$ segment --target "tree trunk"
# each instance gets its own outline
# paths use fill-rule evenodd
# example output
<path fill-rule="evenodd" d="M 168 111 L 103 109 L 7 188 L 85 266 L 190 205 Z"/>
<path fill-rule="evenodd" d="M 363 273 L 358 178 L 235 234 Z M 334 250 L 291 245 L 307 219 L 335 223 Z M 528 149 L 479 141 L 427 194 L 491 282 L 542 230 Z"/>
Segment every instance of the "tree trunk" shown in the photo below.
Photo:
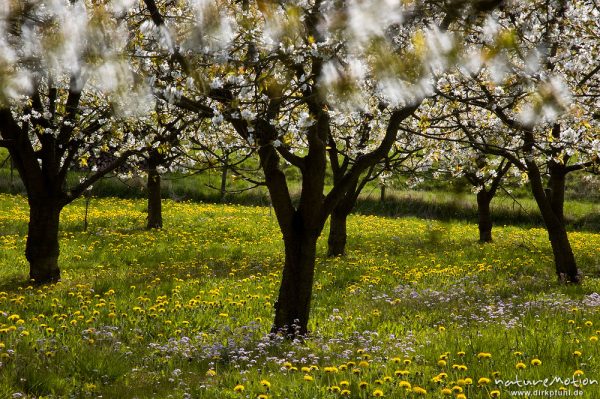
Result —
<path fill-rule="evenodd" d="M 30 266 L 30 278 L 34 280 L 38 284 L 53 282 L 60 280 L 60 271 L 58 266 L 59 248 L 58 235 L 61 206 L 57 205 L 57 201 L 42 199 L 44 200 L 30 201 L 30 218 L 28 228 L 28 234 L 25 254 Z"/>
<path fill-rule="evenodd" d="M 280 289 L 277 301 L 275 305 L 275 320 L 272 329 L 273 333 L 282 332 L 293 337 L 306 335 L 310 309 L 316 254 L 316 243 L 319 236 L 302 231 L 302 228 L 296 227 L 294 233 L 284 236 L 285 252 L 285 261 Z"/>
<path fill-rule="evenodd" d="M 492 197 L 488 192 L 483 189 L 477 193 L 478 217 L 479 237 L 479 241 L 483 243 L 492 242 L 492 221 L 490 209 L 490 205 Z"/>
<path fill-rule="evenodd" d="M 580 282 L 576 261 L 567 235 L 563 213 L 564 201 L 565 179 L 565 171 L 564 166 L 553 163 L 549 165 L 550 174 L 549 187 L 545 191 L 542 183 L 541 174 L 537 165 L 532 161 L 528 161 L 527 163 L 532 191 L 543 218 L 546 227 L 553 252 L 556 272 L 560 280 L 576 283 Z"/>
<path fill-rule="evenodd" d="M 330 217 L 330 228 L 328 240 L 328 256 L 332 257 L 345 255 L 345 248 L 347 240 L 347 213 L 334 210 Z"/>
<path fill-rule="evenodd" d="M 162 212 L 161 189 L 161 178 L 157 168 L 159 164 L 159 161 L 155 155 L 151 154 L 148 161 L 148 179 L 147 183 L 148 199 L 148 218 L 147 229 L 157 229 L 163 227 Z"/>
<path fill-rule="evenodd" d="M 227 160 L 226 160 L 222 167 L 221 173 L 220 194 L 220 202 L 224 204 L 225 200 L 227 192 L 227 183 L 228 167 Z"/>
<path fill-rule="evenodd" d="M 380 187 L 380 202 L 383 203 L 385 202 L 386 196 L 386 186 L 383 184 L 381 184 Z"/>
<path fill-rule="evenodd" d="M 578 283 L 579 281 L 578 271 L 573 251 L 563 222 L 563 225 L 559 224 L 551 225 L 547 227 L 549 238 L 553 252 L 556 272 L 560 280 Z"/>

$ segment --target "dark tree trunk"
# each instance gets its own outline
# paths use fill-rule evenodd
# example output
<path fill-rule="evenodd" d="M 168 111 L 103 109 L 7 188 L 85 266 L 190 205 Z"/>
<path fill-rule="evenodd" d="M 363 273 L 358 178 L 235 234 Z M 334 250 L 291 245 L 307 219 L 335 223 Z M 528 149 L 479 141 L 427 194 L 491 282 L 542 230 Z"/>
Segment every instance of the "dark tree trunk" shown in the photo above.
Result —
<path fill-rule="evenodd" d="M 225 200 L 227 192 L 227 183 L 228 169 L 227 160 L 225 160 L 225 162 L 222 167 L 221 173 L 220 192 L 220 201 L 221 203 L 225 202 Z"/>
<path fill-rule="evenodd" d="M 148 163 L 148 179 L 147 183 L 148 199 L 148 218 L 147 229 L 157 229 L 163 227 L 162 212 L 161 187 L 161 177 L 157 168 L 160 163 L 159 155 L 152 153 L 149 158 Z"/>
<path fill-rule="evenodd" d="M 579 280 L 577 265 L 564 224 L 556 224 L 554 225 L 548 225 L 547 227 L 549 238 L 553 252 L 556 272 L 560 280 L 577 283 Z"/>
<path fill-rule="evenodd" d="M 28 234 L 25 254 L 30 266 L 30 278 L 34 280 L 38 284 L 53 282 L 60 280 L 60 271 L 58 266 L 59 248 L 58 236 L 61 207 L 57 202 L 51 199 L 43 199 L 41 200 L 30 201 L 30 218 L 28 228 Z"/>
<path fill-rule="evenodd" d="M 380 202 L 383 203 L 385 202 L 386 196 L 386 186 L 383 184 L 381 184 L 380 187 Z"/>
<path fill-rule="evenodd" d="M 292 234 L 284 236 L 285 254 L 285 261 L 280 289 L 277 301 L 275 305 L 275 318 L 272 332 L 281 332 L 293 337 L 306 335 L 310 309 L 316 254 L 316 244 L 319 236 L 302 231 L 302 227 L 296 227 Z"/>
<path fill-rule="evenodd" d="M 492 197 L 488 192 L 483 189 L 477 193 L 478 217 L 479 241 L 483 243 L 492 242 L 492 220 L 490 208 Z"/>
<path fill-rule="evenodd" d="M 541 174 L 537 165 L 534 161 L 526 161 L 527 163 L 532 191 L 543 218 L 546 227 L 553 252 L 556 272 L 560 280 L 576 283 L 580 281 L 575 258 L 568 237 L 563 214 L 566 173 L 566 169 L 564 165 L 555 163 L 552 160 L 549 164 L 550 177 L 548 187 L 545 191 L 542 182 Z"/>
<path fill-rule="evenodd" d="M 328 256 L 332 257 L 345 255 L 345 248 L 347 240 L 347 218 L 348 214 L 335 208 L 330 217 L 330 229 L 328 239 Z"/>

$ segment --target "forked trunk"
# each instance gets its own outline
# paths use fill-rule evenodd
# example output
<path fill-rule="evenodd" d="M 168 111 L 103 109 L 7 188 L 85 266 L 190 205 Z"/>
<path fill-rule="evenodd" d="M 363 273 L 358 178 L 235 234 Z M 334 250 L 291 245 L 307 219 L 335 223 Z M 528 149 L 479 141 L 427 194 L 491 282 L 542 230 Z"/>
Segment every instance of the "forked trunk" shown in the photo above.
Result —
<path fill-rule="evenodd" d="M 479 241 L 483 243 L 492 242 L 492 225 L 493 225 L 491 216 L 490 205 L 492 197 L 489 193 L 484 190 L 482 190 L 477 193 L 478 219 L 479 237 Z"/>
<path fill-rule="evenodd" d="M 149 160 L 147 188 L 148 194 L 148 216 L 147 229 L 157 229 L 163 227 L 162 212 L 161 187 L 161 176 L 157 169 L 158 163 L 156 159 L 151 155 Z"/>
<path fill-rule="evenodd" d="M 295 231 L 294 234 L 284 236 L 285 252 L 285 261 L 278 299 L 275 305 L 275 319 L 272 332 L 282 332 L 287 336 L 302 336 L 307 333 L 315 265 L 317 236 L 301 231 Z"/>
<path fill-rule="evenodd" d="M 46 199 L 37 201 L 30 201 L 30 218 L 28 228 L 28 234 L 25 254 L 30 266 L 30 279 L 34 280 L 37 284 L 43 284 L 60 280 L 60 271 L 58 266 L 59 248 L 58 233 L 61 208 L 56 201 Z"/>
<path fill-rule="evenodd" d="M 535 163 L 529 161 L 528 166 L 530 174 L 530 181 L 534 197 L 542 215 L 546 227 L 553 252 L 556 272 L 560 280 L 575 283 L 580 283 L 579 275 L 573 251 L 569 241 L 566 229 L 564 215 L 564 200 L 566 173 L 564 165 L 550 162 L 549 166 L 550 176 L 548 187 L 545 191 L 542 185 L 541 175 Z"/>

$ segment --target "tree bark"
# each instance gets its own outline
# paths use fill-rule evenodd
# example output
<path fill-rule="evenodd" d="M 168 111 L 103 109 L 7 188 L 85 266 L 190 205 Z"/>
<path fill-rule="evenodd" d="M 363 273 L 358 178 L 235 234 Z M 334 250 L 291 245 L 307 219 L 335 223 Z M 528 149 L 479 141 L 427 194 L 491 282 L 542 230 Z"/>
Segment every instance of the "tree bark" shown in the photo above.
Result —
<path fill-rule="evenodd" d="M 60 280 L 60 271 L 58 266 L 59 248 L 58 234 L 61 206 L 55 201 L 51 199 L 42 199 L 29 202 L 30 208 L 30 218 L 28 228 L 28 234 L 25 254 L 30 266 L 30 278 L 34 280 L 37 284 L 41 284 L 53 282 Z"/>
<path fill-rule="evenodd" d="M 490 209 L 490 205 L 492 197 L 488 192 L 483 189 L 477 193 L 478 217 L 479 239 L 480 242 L 485 243 L 492 242 L 492 219 Z"/>
<path fill-rule="evenodd" d="M 576 283 L 580 282 L 577 265 L 567 233 L 563 214 L 564 202 L 565 181 L 566 171 L 564 165 L 551 162 L 549 166 L 550 176 L 548 188 L 544 190 L 540 171 L 535 162 L 526 160 L 529 173 L 530 183 L 534 197 L 539 208 L 547 230 L 554 257 L 555 269 L 559 279 L 565 281 Z"/>
<path fill-rule="evenodd" d="M 347 219 L 348 213 L 336 209 L 335 208 L 330 217 L 330 229 L 328 239 L 328 256 L 333 257 L 345 255 L 345 248 L 347 240 Z"/>
<path fill-rule="evenodd" d="M 225 200 L 227 192 L 227 179 L 228 171 L 229 167 L 227 163 L 227 159 L 225 159 L 225 161 L 222 167 L 221 173 L 220 192 L 220 202 L 224 204 Z"/>
<path fill-rule="evenodd" d="M 284 235 L 285 255 L 285 261 L 280 289 L 277 301 L 275 305 L 275 318 L 272 330 L 275 333 L 282 332 L 287 336 L 293 337 L 306 335 L 308 331 L 308 323 L 313 282 L 318 234 L 312 234 L 308 232 L 301 226 L 294 226 L 294 231 Z"/>
<path fill-rule="evenodd" d="M 158 154 L 152 153 L 148 160 L 148 179 L 147 183 L 148 199 L 148 216 L 147 229 L 158 229 L 163 227 L 161 191 L 161 177 L 157 167 L 161 163 Z"/>

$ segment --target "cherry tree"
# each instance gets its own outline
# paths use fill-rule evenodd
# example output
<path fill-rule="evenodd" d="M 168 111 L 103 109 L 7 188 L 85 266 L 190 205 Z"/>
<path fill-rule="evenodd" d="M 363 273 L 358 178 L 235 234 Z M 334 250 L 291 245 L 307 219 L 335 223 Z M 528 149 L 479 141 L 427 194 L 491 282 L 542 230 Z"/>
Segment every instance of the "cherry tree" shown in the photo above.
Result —
<path fill-rule="evenodd" d="M 76 1 L 71 2 L 58 0 L 47 4 L 37 1 L 5 2 L 0 8 L 0 76 L 2 89 L 0 93 L 0 125 L 1 145 L 7 148 L 25 186 L 30 210 L 29 228 L 25 254 L 30 266 L 30 278 L 39 283 L 55 281 L 60 279 L 58 230 L 60 213 L 64 206 L 76 199 L 104 175 L 118 168 L 136 150 L 136 138 L 119 130 L 116 123 L 119 118 L 128 118 L 145 107 L 145 99 L 150 100 L 149 93 L 133 79 L 126 64 L 119 57 L 127 32 L 119 19 L 122 10 L 117 6 L 111 7 Z M 88 164 L 89 157 L 118 146 L 114 159 L 99 169 Z M 68 186 L 67 176 L 73 165 L 88 171 L 76 185 Z"/>
<path fill-rule="evenodd" d="M 447 100 L 447 113 L 463 115 L 455 120 L 473 147 L 484 153 L 504 157 L 514 165 L 529 182 L 533 196 L 539 208 L 547 229 L 554 256 L 556 272 L 560 278 L 572 282 L 579 282 L 579 275 L 574 255 L 567 234 L 564 216 L 565 182 L 569 173 L 591 167 L 598 162 L 600 143 L 595 115 L 598 106 L 597 85 L 599 68 L 596 61 L 588 57 L 598 45 L 598 10 L 594 2 L 534 1 L 495 11 L 488 19 L 483 29 L 471 32 L 469 45 L 487 48 L 483 58 L 474 58 L 472 64 L 440 80 L 439 94 Z"/>
<path fill-rule="evenodd" d="M 464 11 L 465 16 L 500 4 L 493 1 L 453 4 L 452 13 L 445 13 L 438 3 L 405 6 L 393 1 L 343 3 L 317 0 L 290 3 L 271 1 L 233 3 L 214 1 L 184 3 L 177 11 L 166 13 L 165 4 L 145 0 L 147 21 L 139 22 L 140 31 L 147 39 L 137 53 L 146 58 L 145 72 L 156 77 L 154 85 L 157 96 L 214 122 L 230 124 L 242 140 L 256 151 L 284 241 L 285 257 L 281 286 L 275 308 L 274 332 L 282 331 L 293 336 L 307 333 L 316 255 L 316 243 L 330 214 L 363 173 L 388 155 L 395 142 L 400 123 L 414 112 L 423 98 L 432 91 L 431 68 L 444 68 L 454 49 L 453 41 L 435 25 L 445 28 Z M 330 191 L 324 193 L 328 152 L 338 148 L 340 135 L 345 135 L 351 127 L 344 119 L 344 109 L 377 114 L 378 126 L 348 168 L 339 175 Z M 292 198 L 281 160 L 300 171 L 301 191 L 297 200 Z"/>

